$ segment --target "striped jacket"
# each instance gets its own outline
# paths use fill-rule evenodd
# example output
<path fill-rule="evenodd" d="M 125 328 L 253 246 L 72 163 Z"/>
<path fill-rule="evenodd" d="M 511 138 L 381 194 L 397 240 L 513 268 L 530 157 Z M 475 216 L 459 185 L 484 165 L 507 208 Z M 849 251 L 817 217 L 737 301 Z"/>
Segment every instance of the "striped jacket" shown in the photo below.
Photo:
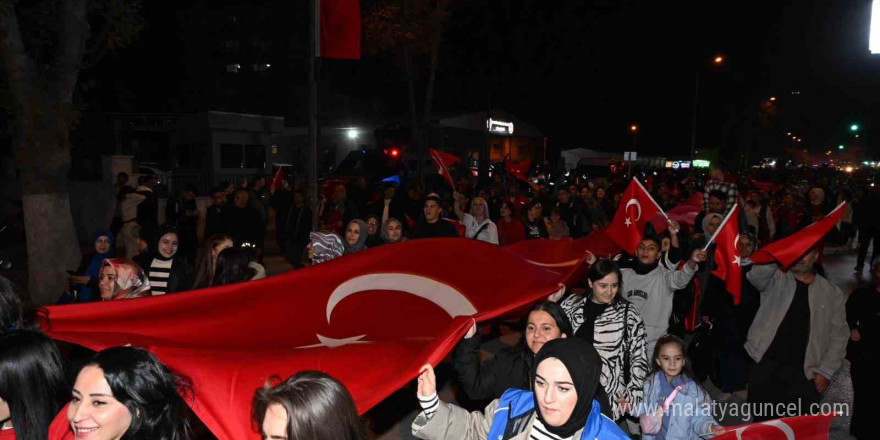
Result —
<path fill-rule="evenodd" d="M 600 382 L 606 392 L 611 403 L 615 421 L 624 415 L 617 400 L 621 394 L 633 409 L 643 400 L 643 382 L 649 370 L 646 349 L 646 333 L 644 324 L 635 306 L 621 298 L 617 303 L 609 307 L 595 320 L 593 344 L 602 359 Z M 583 306 L 587 297 L 579 295 L 571 295 L 560 304 L 572 324 L 575 334 L 584 321 Z M 628 353 L 630 368 L 630 383 L 624 383 L 624 351 Z M 626 348 L 624 345 L 624 331 L 628 331 Z M 624 315 L 628 321 L 624 326 Z"/>

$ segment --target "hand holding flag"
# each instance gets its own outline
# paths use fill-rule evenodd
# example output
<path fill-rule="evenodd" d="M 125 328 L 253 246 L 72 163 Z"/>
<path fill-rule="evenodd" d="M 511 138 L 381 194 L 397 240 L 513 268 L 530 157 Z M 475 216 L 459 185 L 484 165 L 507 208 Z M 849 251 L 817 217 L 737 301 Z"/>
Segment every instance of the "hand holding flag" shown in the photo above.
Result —
<path fill-rule="evenodd" d="M 635 177 L 625 191 L 613 220 L 607 229 L 608 234 L 622 249 L 630 254 L 634 254 L 644 235 L 645 226 L 659 213 L 665 215 L 660 207 L 638 180 Z"/>
<path fill-rule="evenodd" d="M 843 207 L 847 202 L 843 202 L 824 218 L 810 225 L 798 232 L 782 239 L 776 241 L 755 252 L 750 259 L 757 264 L 768 264 L 776 261 L 784 268 L 788 268 L 797 261 L 810 249 L 820 241 L 838 223 L 843 212 Z"/>
<path fill-rule="evenodd" d="M 455 189 L 455 187 L 449 168 L 455 164 L 460 162 L 462 160 L 456 156 L 431 148 L 429 148 L 429 153 L 438 169 L 438 174 L 444 177 L 453 189 Z"/>
<path fill-rule="evenodd" d="M 725 281 L 726 290 L 733 296 L 736 306 L 741 302 L 742 275 L 741 260 L 741 254 L 738 246 L 740 239 L 738 217 L 740 207 L 736 203 L 711 238 L 704 249 L 707 249 L 712 242 L 716 242 L 715 255 L 716 268 L 711 274 Z"/>

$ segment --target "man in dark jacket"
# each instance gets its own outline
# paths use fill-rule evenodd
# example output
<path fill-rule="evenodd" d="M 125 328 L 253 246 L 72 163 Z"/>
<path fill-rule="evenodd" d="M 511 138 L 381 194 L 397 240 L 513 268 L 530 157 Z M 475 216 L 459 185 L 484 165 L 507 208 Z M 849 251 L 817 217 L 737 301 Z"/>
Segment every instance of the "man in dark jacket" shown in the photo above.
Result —
<path fill-rule="evenodd" d="M 415 239 L 422 238 L 449 237 L 459 237 L 458 232 L 453 224 L 441 218 L 442 209 L 440 205 L 441 201 L 438 195 L 432 193 L 427 198 L 424 204 L 424 221 L 420 222 L 413 230 L 410 237 Z"/>
<path fill-rule="evenodd" d="M 244 242 L 255 246 L 262 241 L 260 235 L 263 230 L 262 225 L 262 221 L 258 212 L 248 204 L 248 191 L 244 189 L 240 189 L 235 192 L 234 204 L 226 210 L 225 217 L 225 221 L 229 234 L 237 246 L 241 246 Z"/>
<path fill-rule="evenodd" d="M 225 190 L 216 187 L 212 194 L 212 204 L 206 210 L 206 216 L 204 236 L 205 240 L 213 235 L 227 232 L 224 216 L 227 199 Z"/>
<path fill-rule="evenodd" d="M 564 188 L 560 188 L 557 193 L 558 201 L 556 205 L 559 209 L 561 217 L 568 227 L 572 238 L 579 238 L 585 235 L 588 231 L 585 230 L 584 217 L 579 205 L 572 200 L 568 189 Z"/>
<path fill-rule="evenodd" d="M 284 227 L 283 246 L 282 246 L 286 260 L 295 267 L 301 267 L 303 250 L 310 241 L 310 233 L 312 230 L 312 214 L 310 209 L 305 202 L 305 194 L 300 190 L 293 191 L 293 202 L 286 212 L 283 218 Z"/>
<path fill-rule="evenodd" d="M 155 188 L 158 183 L 155 176 L 145 175 L 139 178 L 139 185 L 136 190 L 136 193 L 144 197 L 144 200 L 137 205 L 137 223 L 141 226 L 142 236 L 154 237 L 158 230 L 158 199 L 155 193 Z"/>

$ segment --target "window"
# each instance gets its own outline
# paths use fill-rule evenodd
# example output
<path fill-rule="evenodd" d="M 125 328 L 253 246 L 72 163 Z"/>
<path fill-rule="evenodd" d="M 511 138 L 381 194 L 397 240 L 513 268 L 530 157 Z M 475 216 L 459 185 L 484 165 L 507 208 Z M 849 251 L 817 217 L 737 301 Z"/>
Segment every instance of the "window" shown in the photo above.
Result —
<path fill-rule="evenodd" d="M 260 144 L 244 145 L 244 168 L 265 168 L 266 156 L 266 146 Z"/>
<path fill-rule="evenodd" d="M 229 64 L 227 65 L 226 66 L 226 70 L 228 73 L 237 74 L 241 68 L 241 64 Z"/>
<path fill-rule="evenodd" d="M 208 156 L 205 144 L 201 143 L 189 143 L 176 146 L 177 158 L 177 167 L 185 169 L 202 169 L 206 159 Z"/>
<path fill-rule="evenodd" d="M 256 168 L 260 169 L 265 168 L 266 158 L 266 146 L 259 144 L 250 144 L 246 145 L 238 144 L 220 144 L 220 164 L 221 168 Z"/>
<path fill-rule="evenodd" d="M 238 144 L 220 144 L 220 164 L 221 168 L 242 168 L 243 158 L 243 152 L 242 145 Z"/>

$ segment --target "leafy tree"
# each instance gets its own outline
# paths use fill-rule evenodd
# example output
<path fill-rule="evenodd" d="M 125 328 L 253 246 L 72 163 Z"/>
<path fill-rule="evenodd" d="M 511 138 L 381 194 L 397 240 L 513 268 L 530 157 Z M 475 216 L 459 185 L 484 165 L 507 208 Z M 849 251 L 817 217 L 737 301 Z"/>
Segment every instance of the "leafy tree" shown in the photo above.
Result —
<path fill-rule="evenodd" d="M 103 57 L 132 43 L 143 27 L 141 1 L 135 0 L 0 0 L 0 56 L 4 62 L 9 93 L 13 102 L 11 128 L 13 154 L 20 177 L 28 253 L 29 277 L 28 291 L 34 304 L 41 305 L 53 302 L 66 284 L 65 269 L 76 267 L 80 256 L 69 203 L 68 178 L 71 164 L 69 134 L 78 117 L 74 102 L 74 94 L 81 71 L 99 62 Z"/>
<path fill-rule="evenodd" d="M 364 19 L 366 53 L 374 55 L 382 53 L 396 57 L 404 73 L 408 91 L 411 135 L 419 155 L 419 176 L 423 177 L 423 168 L 427 153 L 431 115 L 433 110 L 436 75 L 439 63 L 439 50 L 441 45 L 444 25 L 449 19 L 449 0 L 378 0 L 368 12 Z M 426 76 L 424 94 L 423 109 L 420 116 L 418 110 L 418 100 L 416 86 L 419 78 Z"/>

